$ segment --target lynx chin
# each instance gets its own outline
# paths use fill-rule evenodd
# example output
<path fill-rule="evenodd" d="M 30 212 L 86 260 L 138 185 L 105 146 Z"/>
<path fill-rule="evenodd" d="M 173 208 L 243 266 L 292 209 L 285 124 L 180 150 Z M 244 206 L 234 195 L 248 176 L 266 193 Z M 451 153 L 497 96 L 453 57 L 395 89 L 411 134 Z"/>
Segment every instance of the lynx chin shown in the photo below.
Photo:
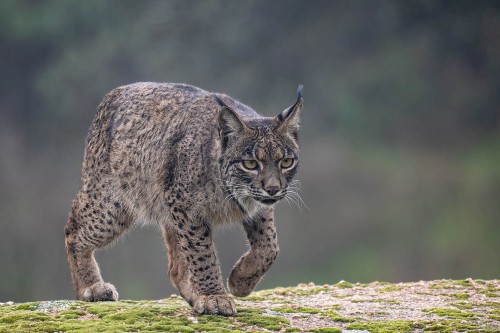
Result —
<path fill-rule="evenodd" d="M 159 226 L 162 230 L 169 257 L 168 273 L 172 283 L 197 313 L 232 315 L 236 313 L 235 303 L 226 290 L 212 239 L 212 228 L 222 224 L 241 223 L 248 238 L 249 250 L 237 261 L 226 284 L 230 293 L 240 297 L 249 295 L 276 258 L 279 250 L 274 219 L 274 204 L 283 199 L 297 200 L 293 179 L 299 165 L 299 149 L 298 140 L 299 118 L 303 103 L 301 85 L 298 89 L 296 102 L 274 117 L 262 117 L 249 107 L 226 95 L 208 92 L 190 85 L 167 83 L 136 83 L 115 89 L 106 95 L 100 105 L 87 137 L 83 164 L 81 188 L 73 202 L 65 230 L 65 246 L 73 283 L 77 298 L 84 301 L 115 301 L 119 297 L 114 285 L 103 281 L 93 252 L 111 243 L 137 221 L 146 221 Z"/>

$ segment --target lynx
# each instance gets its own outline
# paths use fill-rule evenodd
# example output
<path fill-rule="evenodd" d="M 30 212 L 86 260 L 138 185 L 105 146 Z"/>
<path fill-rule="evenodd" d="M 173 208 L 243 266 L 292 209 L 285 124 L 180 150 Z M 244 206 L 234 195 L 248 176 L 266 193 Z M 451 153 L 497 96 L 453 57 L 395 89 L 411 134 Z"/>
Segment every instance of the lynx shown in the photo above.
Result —
<path fill-rule="evenodd" d="M 297 101 L 275 117 L 262 117 L 249 107 L 224 94 L 211 93 L 190 85 L 167 83 L 137 83 L 116 88 L 106 95 L 99 106 L 87 138 L 82 171 L 81 188 L 73 202 L 65 230 L 65 246 L 72 279 L 77 298 L 84 301 L 117 301 L 118 293 L 112 284 L 103 281 L 93 252 L 111 243 L 137 221 L 153 223 L 161 228 L 168 251 L 168 273 L 173 285 L 198 314 L 232 315 L 236 313 L 235 303 L 225 288 L 212 238 L 212 229 L 218 225 L 240 222 L 246 233 L 250 249 L 238 260 L 229 276 L 227 287 L 233 295 L 243 297 L 251 292 L 277 257 L 279 251 L 274 220 L 274 205 L 287 196 L 293 195 L 293 181 L 299 162 L 298 128 L 300 112 L 303 104 L 302 87 L 297 88 Z"/>

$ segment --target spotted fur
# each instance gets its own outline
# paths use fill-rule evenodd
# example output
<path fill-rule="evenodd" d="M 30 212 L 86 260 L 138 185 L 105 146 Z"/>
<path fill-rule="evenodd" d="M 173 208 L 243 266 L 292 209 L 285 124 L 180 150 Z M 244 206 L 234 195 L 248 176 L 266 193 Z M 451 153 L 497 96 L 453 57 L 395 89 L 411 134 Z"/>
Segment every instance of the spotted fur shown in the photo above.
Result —
<path fill-rule="evenodd" d="M 103 281 L 93 254 L 95 250 L 111 243 L 133 224 L 143 222 L 156 224 L 162 228 L 169 258 L 168 273 L 173 284 L 196 312 L 229 315 L 236 313 L 234 302 L 226 292 L 212 239 L 212 228 L 218 224 L 231 223 L 242 223 L 248 237 L 250 249 L 241 257 L 232 270 L 228 282 L 229 291 L 235 296 L 246 296 L 251 292 L 278 255 L 278 247 L 273 211 L 275 202 L 285 197 L 298 166 L 299 148 L 297 140 L 299 116 L 302 105 L 300 90 L 296 103 L 275 117 L 262 117 L 250 108 L 224 94 L 214 94 L 186 84 L 138 83 L 117 88 L 107 94 L 99 106 L 87 138 L 82 174 L 82 185 L 73 204 L 65 230 L 66 237 L 65 244 L 73 283 L 78 299 L 86 301 L 111 301 L 119 299 L 114 286 Z M 246 166 L 259 165 L 255 170 L 249 170 Z"/>

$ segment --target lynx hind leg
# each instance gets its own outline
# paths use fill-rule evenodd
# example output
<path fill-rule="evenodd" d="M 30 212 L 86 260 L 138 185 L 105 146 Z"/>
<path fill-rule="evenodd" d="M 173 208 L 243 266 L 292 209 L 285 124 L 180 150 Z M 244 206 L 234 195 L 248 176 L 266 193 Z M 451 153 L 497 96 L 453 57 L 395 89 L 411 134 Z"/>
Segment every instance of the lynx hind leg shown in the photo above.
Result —
<path fill-rule="evenodd" d="M 84 193 L 79 193 L 73 204 L 65 230 L 66 237 L 65 242 L 66 251 L 74 288 L 76 293 L 77 299 L 85 301 L 118 301 L 118 294 L 114 286 L 103 281 L 98 265 L 94 257 L 94 251 L 110 243 L 120 235 L 131 224 L 119 202 L 110 202 L 109 197 L 92 197 Z"/>
<path fill-rule="evenodd" d="M 278 256 L 279 250 L 273 212 L 270 208 L 270 210 L 256 217 L 251 221 L 244 222 L 244 226 L 250 246 L 250 250 L 243 255 L 234 266 L 228 280 L 228 288 L 233 295 L 240 297 L 248 296 L 254 289 L 263 276 Z"/>

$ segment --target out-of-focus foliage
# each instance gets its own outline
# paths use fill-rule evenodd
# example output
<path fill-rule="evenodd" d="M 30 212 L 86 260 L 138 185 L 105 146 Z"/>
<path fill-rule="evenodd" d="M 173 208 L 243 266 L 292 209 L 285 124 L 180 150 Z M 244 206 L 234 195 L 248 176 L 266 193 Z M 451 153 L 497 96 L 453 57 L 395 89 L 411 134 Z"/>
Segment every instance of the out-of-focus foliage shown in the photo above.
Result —
<path fill-rule="evenodd" d="M 277 212 L 282 255 L 261 286 L 266 287 L 314 280 L 319 283 L 341 280 L 409 280 L 443 278 L 498 278 L 500 267 L 498 263 L 500 213 L 500 4 L 496 1 L 183 1 L 53 0 L 41 1 L 0 0 L 0 301 L 72 297 L 71 286 L 65 260 L 62 231 L 72 199 L 78 189 L 84 137 L 102 95 L 116 86 L 138 81 L 187 82 L 209 90 L 225 92 L 249 104 L 264 115 L 274 115 L 293 102 L 296 84 L 305 84 L 305 108 L 303 113 L 301 178 L 303 198 L 309 208 L 299 209 L 282 205 Z M 127 240 L 99 257 L 105 278 L 115 282 L 123 297 L 160 298 L 173 291 L 167 282 L 165 257 L 160 235 L 151 230 L 134 232 Z M 237 228 L 217 235 L 220 256 L 225 273 L 243 250 L 244 239 Z"/>

